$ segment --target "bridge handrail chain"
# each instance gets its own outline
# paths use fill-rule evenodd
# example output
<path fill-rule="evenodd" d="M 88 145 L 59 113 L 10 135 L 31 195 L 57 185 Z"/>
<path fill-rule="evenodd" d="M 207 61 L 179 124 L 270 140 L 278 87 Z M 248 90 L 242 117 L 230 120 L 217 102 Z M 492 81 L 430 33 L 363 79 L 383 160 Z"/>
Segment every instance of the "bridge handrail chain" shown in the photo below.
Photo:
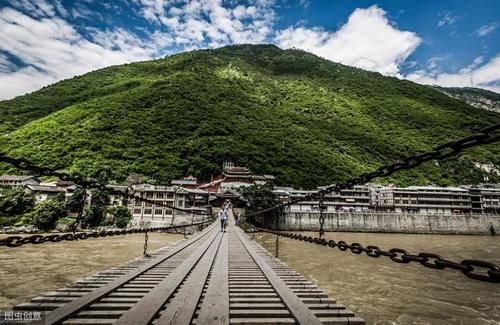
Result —
<path fill-rule="evenodd" d="M 191 224 L 179 225 L 164 227 L 138 228 L 132 228 L 120 230 L 111 230 L 87 232 L 69 233 L 62 234 L 40 235 L 37 234 L 23 237 L 18 235 L 10 236 L 0 239 L 0 246 L 13 247 L 18 247 L 27 244 L 39 244 L 47 242 L 73 241 L 78 240 L 84 240 L 90 238 L 106 237 L 110 236 L 131 234 L 164 231 L 188 227 L 205 225 L 214 222 L 211 220 L 207 220 L 205 221 Z M 145 250 L 147 250 L 147 243 L 145 246 Z"/>
<path fill-rule="evenodd" d="M 313 193 L 308 194 L 303 197 L 294 199 L 287 202 L 269 208 L 246 214 L 246 218 L 289 206 L 302 201 L 306 201 L 314 199 L 319 199 L 322 195 L 350 188 L 356 185 L 361 185 L 367 183 L 376 178 L 381 177 L 388 177 L 401 170 L 408 170 L 419 166 L 423 163 L 433 160 L 443 160 L 459 154 L 465 149 L 484 144 L 489 144 L 500 141 L 500 123 L 484 128 L 476 134 L 442 144 L 427 152 L 421 153 L 384 165 L 374 171 L 365 173 L 343 182 L 328 186 Z"/>
<path fill-rule="evenodd" d="M 386 251 L 375 245 L 369 245 L 365 247 L 359 243 L 352 243 L 350 244 L 345 241 L 325 240 L 327 239 L 301 235 L 289 232 L 276 231 L 247 225 L 261 232 L 265 232 L 292 239 L 307 242 L 332 248 L 337 248 L 341 251 L 345 251 L 349 250 L 355 254 L 360 254 L 364 252 L 367 256 L 375 258 L 382 256 L 388 257 L 392 262 L 407 264 L 411 262 L 416 262 L 425 267 L 439 270 L 450 269 L 460 271 L 469 278 L 492 283 L 500 283 L 500 267 L 496 264 L 480 260 L 464 260 L 460 262 L 456 262 L 448 260 L 437 254 L 424 252 L 414 255 L 403 249 L 399 248 L 392 248 Z M 484 273 L 478 273 L 479 268 L 484 269 Z"/>

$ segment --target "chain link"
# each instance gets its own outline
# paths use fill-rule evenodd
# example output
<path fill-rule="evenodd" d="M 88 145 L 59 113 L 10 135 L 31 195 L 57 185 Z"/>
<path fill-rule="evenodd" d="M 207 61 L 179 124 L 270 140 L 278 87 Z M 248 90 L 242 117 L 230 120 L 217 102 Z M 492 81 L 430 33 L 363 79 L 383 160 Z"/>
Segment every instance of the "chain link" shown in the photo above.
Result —
<path fill-rule="evenodd" d="M 109 194 L 122 196 L 127 200 L 131 199 L 164 207 L 174 210 L 181 211 L 198 215 L 207 215 L 207 211 L 195 211 L 188 209 L 176 207 L 171 203 L 166 203 L 159 201 L 152 200 L 136 195 L 130 194 L 128 190 L 124 191 L 117 190 L 109 187 L 104 183 L 93 180 L 89 180 L 79 176 L 70 175 L 47 167 L 37 165 L 27 160 L 19 158 L 14 158 L 0 152 L 0 162 L 7 163 L 19 169 L 28 171 L 36 175 L 43 176 L 52 176 L 64 181 L 71 181 L 80 186 L 87 189 L 97 189 Z"/>
<path fill-rule="evenodd" d="M 324 201 L 324 193 L 322 193 L 320 194 L 319 205 L 319 209 L 320 213 L 319 218 L 320 227 L 319 232 L 319 238 L 321 239 L 324 234 L 324 228 L 323 230 L 324 224 L 324 211 L 326 207 L 325 208 Z"/>
<path fill-rule="evenodd" d="M 433 160 L 442 160 L 459 154 L 465 149 L 480 145 L 489 144 L 500 141 L 500 123 L 488 127 L 481 130 L 476 134 L 452 141 L 436 147 L 430 151 L 424 153 L 420 153 L 406 158 L 380 167 L 374 171 L 362 174 L 346 181 L 322 188 L 319 191 L 308 194 L 303 197 L 294 199 L 284 203 L 245 215 L 248 217 L 265 213 L 303 201 L 317 200 L 323 195 L 334 192 L 339 192 L 343 189 L 351 188 L 356 185 L 361 185 L 367 183 L 376 178 L 381 177 L 388 177 L 401 170 L 408 170 L 419 166 L 423 163 Z"/>
<path fill-rule="evenodd" d="M 175 229 L 208 224 L 214 222 L 211 220 L 207 220 L 202 222 L 190 224 L 164 227 L 138 228 L 133 228 L 121 230 L 111 230 L 86 232 L 58 234 L 46 235 L 35 235 L 20 237 L 22 236 L 10 236 L 0 239 L 0 246 L 13 247 L 18 247 L 27 244 L 39 244 L 49 242 L 71 241 L 78 240 L 82 240 L 90 238 L 94 238 L 141 233 L 164 231 Z"/>
<path fill-rule="evenodd" d="M 369 245 L 365 247 L 359 243 L 348 243 L 344 241 L 327 240 L 323 238 L 317 238 L 289 232 L 281 232 L 250 226 L 259 231 L 265 232 L 292 239 L 329 247 L 332 248 L 337 248 L 341 251 L 345 251 L 349 250 L 355 254 L 361 254 L 364 252 L 367 256 L 377 258 L 381 256 L 387 257 L 394 262 L 406 264 L 413 262 L 418 263 L 425 267 L 439 270 L 450 269 L 459 271 L 471 279 L 494 283 L 500 283 L 500 267 L 490 262 L 478 260 L 464 260 L 459 263 L 445 259 L 439 255 L 431 253 L 421 253 L 414 255 L 401 248 L 393 248 L 386 251 L 375 245 Z"/>
<path fill-rule="evenodd" d="M 148 239 L 149 239 L 148 235 L 148 231 L 146 229 L 145 234 L 145 238 L 143 254 L 144 257 L 151 257 L 151 255 L 147 252 L 148 246 Z"/>

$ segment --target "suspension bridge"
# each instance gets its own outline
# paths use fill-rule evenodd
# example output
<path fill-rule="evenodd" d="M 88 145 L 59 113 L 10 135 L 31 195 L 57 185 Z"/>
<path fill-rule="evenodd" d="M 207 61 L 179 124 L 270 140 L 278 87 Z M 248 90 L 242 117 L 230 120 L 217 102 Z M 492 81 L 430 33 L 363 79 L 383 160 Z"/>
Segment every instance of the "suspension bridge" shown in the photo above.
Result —
<path fill-rule="evenodd" d="M 236 226 L 230 214 L 228 232 L 221 232 L 215 221 L 208 219 L 192 225 L 76 233 L 76 224 L 72 234 L 36 235 L 24 237 L 12 236 L 0 240 L 0 246 L 17 247 L 28 244 L 38 244 L 68 240 L 77 240 L 142 232 L 146 234 L 151 231 L 162 231 L 190 226 L 208 226 L 191 237 L 171 247 L 165 247 L 153 253 L 147 253 L 147 245 L 144 250 L 144 257 L 102 272 L 68 286 L 32 299 L 29 303 L 20 304 L 15 307 L 15 311 L 40 311 L 44 313 L 43 324 L 232 324 L 287 323 L 310 324 L 364 324 L 364 320 L 334 300 L 300 274 L 279 260 L 250 238 L 241 228 Z M 405 249 L 395 248 L 386 251 L 375 245 L 364 246 L 358 243 L 349 244 L 344 241 L 326 241 L 323 237 L 323 220 L 320 215 L 320 232 L 317 238 L 259 228 L 245 224 L 250 229 L 269 232 L 277 235 L 352 252 L 356 254 L 366 253 L 370 257 L 386 256 L 396 263 L 416 262 L 430 269 L 452 269 L 460 271 L 469 278 L 492 283 L 500 283 L 500 267 L 487 261 L 469 260 L 454 262 L 432 253 L 409 254 Z M 450 142 L 434 149 L 382 167 L 375 171 L 335 185 L 326 187 L 310 196 L 319 200 L 321 213 L 324 194 L 367 182 L 374 178 L 388 176 L 400 170 L 414 168 L 427 161 L 444 159 L 456 155 L 468 147 L 500 141 L 500 125 L 494 125 L 472 136 Z M 21 159 L 16 159 L 0 153 L 0 161 L 39 175 L 52 176 L 72 181 L 85 188 L 97 188 L 110 191 L 105 184 L 58 172 Z M 288 203 L 246 214 L 244 219 L 278 211 Z M 147 201 L 144 197 L 133 197 L 138 200 Z M 211 217 L 211 213 L 206 212 L 204 216 Z"/>

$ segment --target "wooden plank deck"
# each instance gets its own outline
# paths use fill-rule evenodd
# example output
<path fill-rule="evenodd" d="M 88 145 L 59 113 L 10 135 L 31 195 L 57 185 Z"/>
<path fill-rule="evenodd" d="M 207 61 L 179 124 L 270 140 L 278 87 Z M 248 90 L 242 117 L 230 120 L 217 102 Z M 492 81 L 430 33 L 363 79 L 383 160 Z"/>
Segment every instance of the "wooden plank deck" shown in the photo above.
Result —
<path fill-rule="evenodd" d="M 352 312 L 336 302 L 301 275 L 273 256 L 244 233 L 231 219 L 226 232 L 221 232 L 217 222 L 194 236 L 172 247 L 167 247 L 154 252 L 151 257 L 139 259 L 79 281 L 67 287 L 33 298 L 30 303 L 16 305 L 15 310 L 46 311 L 45 324 L 353 324 L 365 324 L 364 320 L 355 316 Z"/>

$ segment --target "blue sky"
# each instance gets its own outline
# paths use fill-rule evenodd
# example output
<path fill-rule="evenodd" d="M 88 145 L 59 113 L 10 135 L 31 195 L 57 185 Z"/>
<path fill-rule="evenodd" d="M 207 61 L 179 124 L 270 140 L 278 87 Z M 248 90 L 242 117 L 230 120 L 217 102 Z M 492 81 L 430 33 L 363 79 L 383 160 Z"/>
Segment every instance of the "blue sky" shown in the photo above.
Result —
<path fill-rule="evenodd" d="M 421 0 L 417 1 L 291 0 L 113 0 L 82 0 L 78 1 L 54 0 L 0 0 L 0 99 L 8 99 L 34 90 L 57 81 L 107 66 L 162 57 L 179 51 L 241 43 L 273 43 L 283 48 L 301 48 L 333 61 L 425 84 L 438 84 L 444 86 L 475 86 L 500 92 L 500 0 L 442 1 Z"/>

